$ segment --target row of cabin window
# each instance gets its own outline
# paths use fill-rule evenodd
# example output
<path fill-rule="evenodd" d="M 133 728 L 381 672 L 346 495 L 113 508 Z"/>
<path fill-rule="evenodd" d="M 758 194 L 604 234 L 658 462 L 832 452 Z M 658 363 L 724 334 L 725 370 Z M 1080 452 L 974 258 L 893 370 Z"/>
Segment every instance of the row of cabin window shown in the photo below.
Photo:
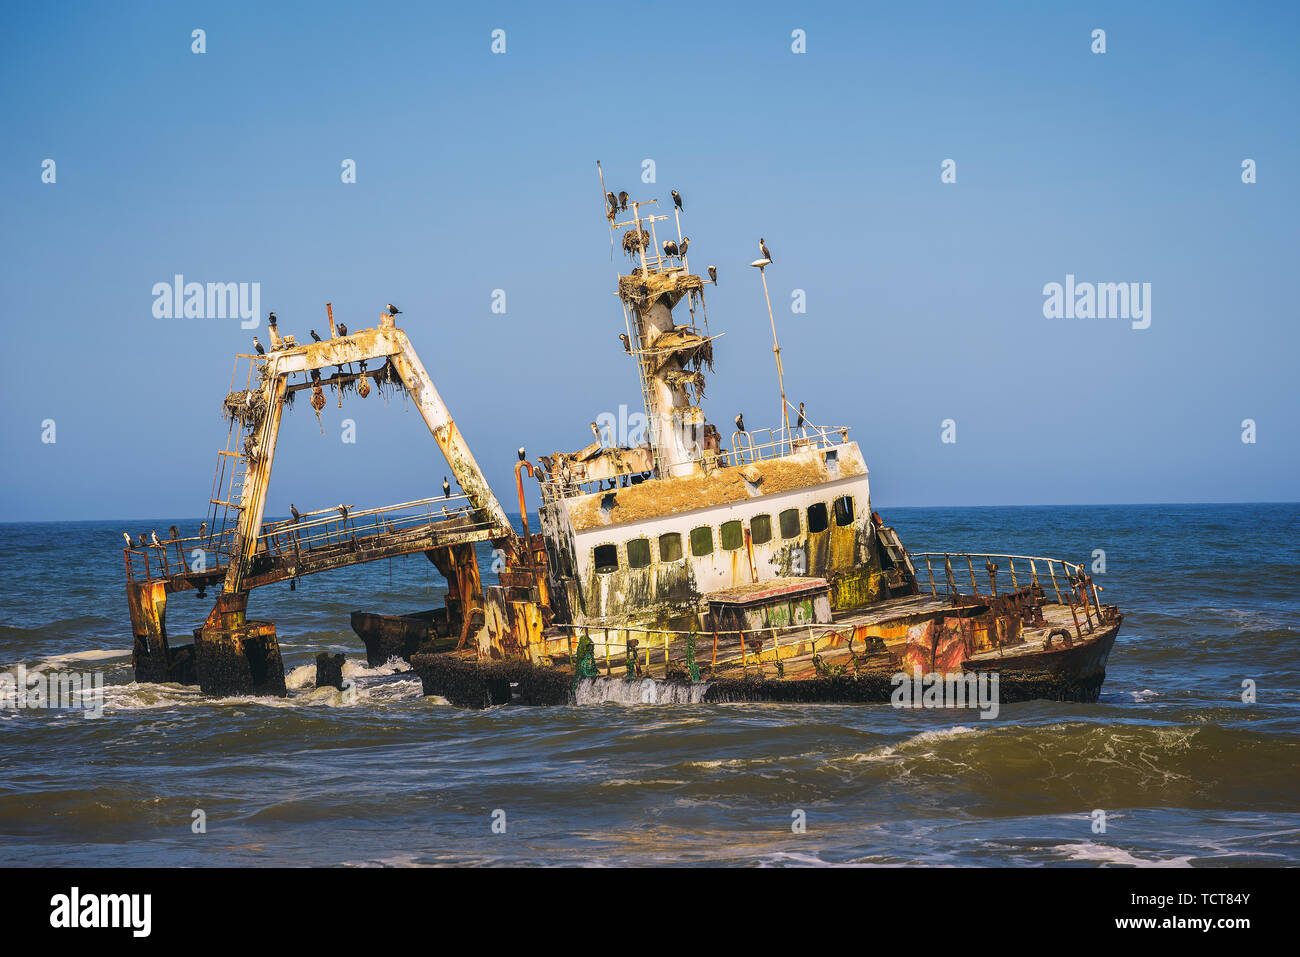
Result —
<path fill-rule="evenodd" d="M 696 557 L 706 557 L 714 552 L 713 527 L 705 525 L 695 528 L 689 534 L 691 554 Z M 626 542 L 628 566 L 633 569 L 647 568 L 651 563 L 650 541 L 645 537 Z M 659 563 L 677 562 L 683 558 L 681 533 L 673 532 L 659 536 Z M 596 573 L 610 573 L 619 569 L 617 544 L 595 546 L 593 556 Z M 720 525 L 721 548 L 727 551 L 737 550 L 743 546 L 743 530 L 741 520 L 731 520 Z M 778 530 L 782 539 L 797 538 L 801 531 L 800 512 L 796 507 L 778 513 Z M 755 545 L 765 544 L 773 538 L 771 515 L 761 514 L 750 518 L 751 541 Z M 828 509 L 826 503 L 814 503 L 807 508 L 807 524 L 809 533 L 823 532 L 828 528 Z M 849 525 L 854 521 L 854 505 L 852 497 L 845 495 L 833 501 L 832 508 L 836 524 L 841 527 Z"/>

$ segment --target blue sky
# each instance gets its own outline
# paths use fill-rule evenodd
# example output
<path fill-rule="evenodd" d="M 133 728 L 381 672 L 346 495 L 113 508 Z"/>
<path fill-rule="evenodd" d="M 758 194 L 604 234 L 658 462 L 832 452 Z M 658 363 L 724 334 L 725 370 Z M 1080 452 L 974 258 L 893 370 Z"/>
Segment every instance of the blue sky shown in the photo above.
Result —
<path fill-rule="evenodd" d="M 818 422 L 852 425 L 872 470 L 876 506 L 1282 500 L 1300 499 L 1296 302 L 1299 61 L 1297 6 L 1278 4 L 957 4 L 459 5 L 35 4 L 11 7 L 0 47 L 1 294 L 10 361 L 0 383 L 5 458 L 0 521 L 202 515 L 225 429 L 219 413 L 235 353 L 251 346 L 237 320 L 155 319 L 152 285 L 172 280 L 260 282 L 262 306 L 298 337 L 325 325 L 324 302 L 355 330 L 391 301 L 501 499 L 513 503 L 513 452 L 522 442 L 532 456 L 586 445 L 590 420 L 641 399 L 617 335 L 623 328 L 594 163 L 602 159 L 609 185 L 645 199 L 681 190 L 694 267 L 716 262 L 721 276 L 708 301 L 712 332 L 724 331 L 704 409 L 724 431 L 740 409 L 751 427 L 775 424 L 779 411 L 763 291 L 748 263 L 766 236 L 789 395 Z M 305 402 L 285 420 L 269 511 L 400 501 L 436 492 L 448 470 L 414 410 L 374 397 L 325 406 L 322 432 Z M 1115 319 L 1045 319 L 1042 288 L 1073 273 L 1079 281 L 1151 283 L 1151 328 Z M 342 418 L 356 419 L 357 443 L 339 441 Z M 1258 183 L 1241 183 L 1242 159 L 1256 160 Z M 506 30 L 506 54 L 490 53 L 492 29 Z M 191 53 L 192 29 L 206 30 L 207 53 Z M 657 183 L 639 182 L 644 158 L 656 161 Z M 340 182 L 342 160 L 356 160 L 357 183 Z M 807 313 L 791 313 L 791 290 L 806 291 Z M 806 30 L 807 53 L 791 53 L 792 30 Z M 940 442 L 942 420 L 957 421 L 957 442 Z M 490 311 L 495 288 L 507 291 L 506 315 Z M 940 183 L 943 160 L 956 161 L 957 183 Z M 57 182 L 41 183 L 43 159 L 56 160 Z M 1106 30 L 1106 53 L 1091 53 L 1093 29 Z M 1256 420 L 1257 442 L 1241 442 L 1244 418 Z M 43 420 L 56 421 L 56 442 L 41 442 Z"/>

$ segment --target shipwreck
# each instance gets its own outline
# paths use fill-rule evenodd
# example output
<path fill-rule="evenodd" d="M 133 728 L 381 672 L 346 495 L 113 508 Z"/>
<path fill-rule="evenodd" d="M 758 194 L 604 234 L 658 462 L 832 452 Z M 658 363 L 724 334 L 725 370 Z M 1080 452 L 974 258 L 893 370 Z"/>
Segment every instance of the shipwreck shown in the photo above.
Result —
<path fill-rule="evenodd" d="M 398 614 L 358 610 L 351 619 L 372 664 L 403 657 L 418 673 L 426 690 L 461 706 L 551 704 L 616 697 L 609 688 L 635 688 L 645 701 L 888 701 L 898 675 L 998 673 L 1002 701 L 1042 698 L 1095 701 L 1122 617 L 1082 565 L 1056 558 L 992 553 L 912 553 L 872 507 L 867 463 L 847 424 L 821 424 L 786 399 L 779 341 L 768 300 L 780 405 L 773 425 L 751 430 L 739 415 L 726 437 L 705 415 L 705 389 L 718 337 L 709 332 L 705 299 L 717 270 L 704 279 L 691 270 L 678 193 L 669 212 L 648 201 L 606 191 L 602 173 L 603 216 L 630 265 L 616 283 L 623 317 L 622 352 L 638 377 L 645 413 L 645 434 L 630 437 L 592 423 L 593 440 L 583 448 L 527 460 L 521 447 L 514 478 L 522 528 L 512 525 L 390 306 L 374 327 L 349 334 L 328 311 L 330 337 L 300 344 L 270 324 L 268 350 L 237 356 L 236 374 L 223 405 L 230 424 L 226 447 L 220 453 L 206 520 L 195 535 L 128 543 L 124 552 L 137 681 L 197 683 L 208 694 L 284 694 L 284 672 L 274 623 L 247 616 L 251 590 L 361 563 L 422 552 L 447 580 L 443 607 Z M 287 521 L 265 522 L 267 494 L 282 415 L 302 391 L 319 416 L 327 392 L 363 401 L 373 389 L 403 391 L 419 411 L 459 485 L 415 501 L 380 507 L 335 506 L 299 513 Z M 173 644 L 167 632 L 167 599 L 175 592 L 213 590 L 214 606 L 186 644 Z M 530 529 L 524 476 L 539 489 L 538 529 Z M 756 268 L 766 298 L 771 253 L 761 240 Z M 496 581 L 485 585 L 479 559 L 491 549 Z"/>

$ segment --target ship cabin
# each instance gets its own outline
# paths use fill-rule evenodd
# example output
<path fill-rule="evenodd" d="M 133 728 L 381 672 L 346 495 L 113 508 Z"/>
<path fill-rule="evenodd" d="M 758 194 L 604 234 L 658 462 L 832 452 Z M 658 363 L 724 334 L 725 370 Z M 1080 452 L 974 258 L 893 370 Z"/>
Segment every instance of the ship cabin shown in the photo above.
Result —
<path fill-rule="evenodd" d="M 797 437 L 777 455 L 749 454 L 743 438 L 694 474 L 660 478 L 637 473 L 584 483 L 579 480 L 609 469 L 588 469 L 575 477 L 573 463 L 543 458 L 543 502 L 540 514 L 553 577 L 552 594 L 562 601 L 573 624 L 701 627 L 711 596 L 725 596 L 740 588 L 785 580 L 820 580 L 834 610 L 855 608 L 886 596 L 897 579 L 888 548 L 882 548 L 870 504 L 868 470 L 857 443 L 847 440 L 846 430 L 819 430 L 815 437 Z M 637 450 L 605 449 L 605 459 L 626 464 Z M 598 463 L 601 457 L 587 454 L 586 463 Z"/>

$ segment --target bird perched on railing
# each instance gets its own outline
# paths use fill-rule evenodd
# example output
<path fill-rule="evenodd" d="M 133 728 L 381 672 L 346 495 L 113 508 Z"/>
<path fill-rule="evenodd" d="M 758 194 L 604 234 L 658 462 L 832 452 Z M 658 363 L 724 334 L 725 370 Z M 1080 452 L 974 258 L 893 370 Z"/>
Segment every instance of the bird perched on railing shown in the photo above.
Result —
<path fill-rule="evenodd" d="M 337 507 L 341 515 L 343 523 L 346 525 L 349 513 L 347 507 L 340 503 Z"/>
<path fill-rule="evenodd" d="M 161 543 L 157 535 L 156 530 L 151 530 L 150 539 L 152 545 L 156 547 L 161 547 Z"/>
<path fill-rule="evenodd" d="M 445 476 L 442 484 L 442 488 L 444 493 L 444 497 L 449 499 L 450 495 L 450 485 L 448 480 L 446 476 Z"/>
<path fill-rule="evenodd" d="M 805 422 L 804 402 L 800 402 L 798 410 L 798 414 L 796 428 L 802 428 Z"/>
<path fill-rule="evenodd" d="M 122 533 L 126 543 L 126 548 L 132 548 L 133 544 L 129 533 Z"/>
<path fill-rule="evenodd" d="M 681 195 L 677 190 L 673 189 L 671 193 L 674 203 L 677 209 L 684 211 L 683 202 Z"/>
<path fill-rule="evenodd" d="M 310 329 L 309 333 L 314 342 L 322 342 L 322 338 L 318 335 L 314 329 Z"/>
<path fill-rule="evenodd" d="M 340 322 L 337 327 L 340 336 L 347 336 L 348 334 L 346 325 Z"/>
<path fill-rule="evenodd" d="M 746 431 L 743 418 L 743 412 L 737 414 L 734 420 L 737 430 L 737 431 L 744 432 Z"/>
<path fill-rule="evenodd" d="M 169 535 L 171 540 L 176 540 L 180 538 L 180 533 L 178 528 L 175 524 L 169 527 Z"/>
<path fill-rule="evenodd" d="M 663 243 L 663 250 L 665 255 L 670 258 L 674 257 L 678 255 L 678 247 L 676 242 L 669 240 L 665 240 Z"/>
<path fill-rule="evenodd" d="M 265 350 L 263 346 L 260 342 L 257 336 L 253 336 L 253 343 L 255 350 L 258 355 L 265 355 Z"/>
<path fill-rule="evenodd" d="M 207 525 L 206 521 L 201 523 L 199 531 L 198 536 L 201 540 L 206 535 Z"/>
<path fill-rule="evenodd" d="M 679 245 L 679 255 L 684 258 L 687 252 L 690 240 L 689 237 L 683 237 Z"/>
<path fill-rule="evenodd" d="M 144 533 L 140 533 L 137 538 L 136 548 L 146 548 L 146 537 Z"/>
<path fill-rule="evenodd" d="M 713 284 L 716 285 L 717 283 L 717 269 L 715 265 L 711 265 L 707 267 L 708 273 Z"/>
<path fill-rule="evenodd" d="M 291 521 L 295 523 L 299 521 L 300 517 L 300 514 L 293 503 L 291 503 L 290 508 L 290 512 L 292 517 Z"/>

